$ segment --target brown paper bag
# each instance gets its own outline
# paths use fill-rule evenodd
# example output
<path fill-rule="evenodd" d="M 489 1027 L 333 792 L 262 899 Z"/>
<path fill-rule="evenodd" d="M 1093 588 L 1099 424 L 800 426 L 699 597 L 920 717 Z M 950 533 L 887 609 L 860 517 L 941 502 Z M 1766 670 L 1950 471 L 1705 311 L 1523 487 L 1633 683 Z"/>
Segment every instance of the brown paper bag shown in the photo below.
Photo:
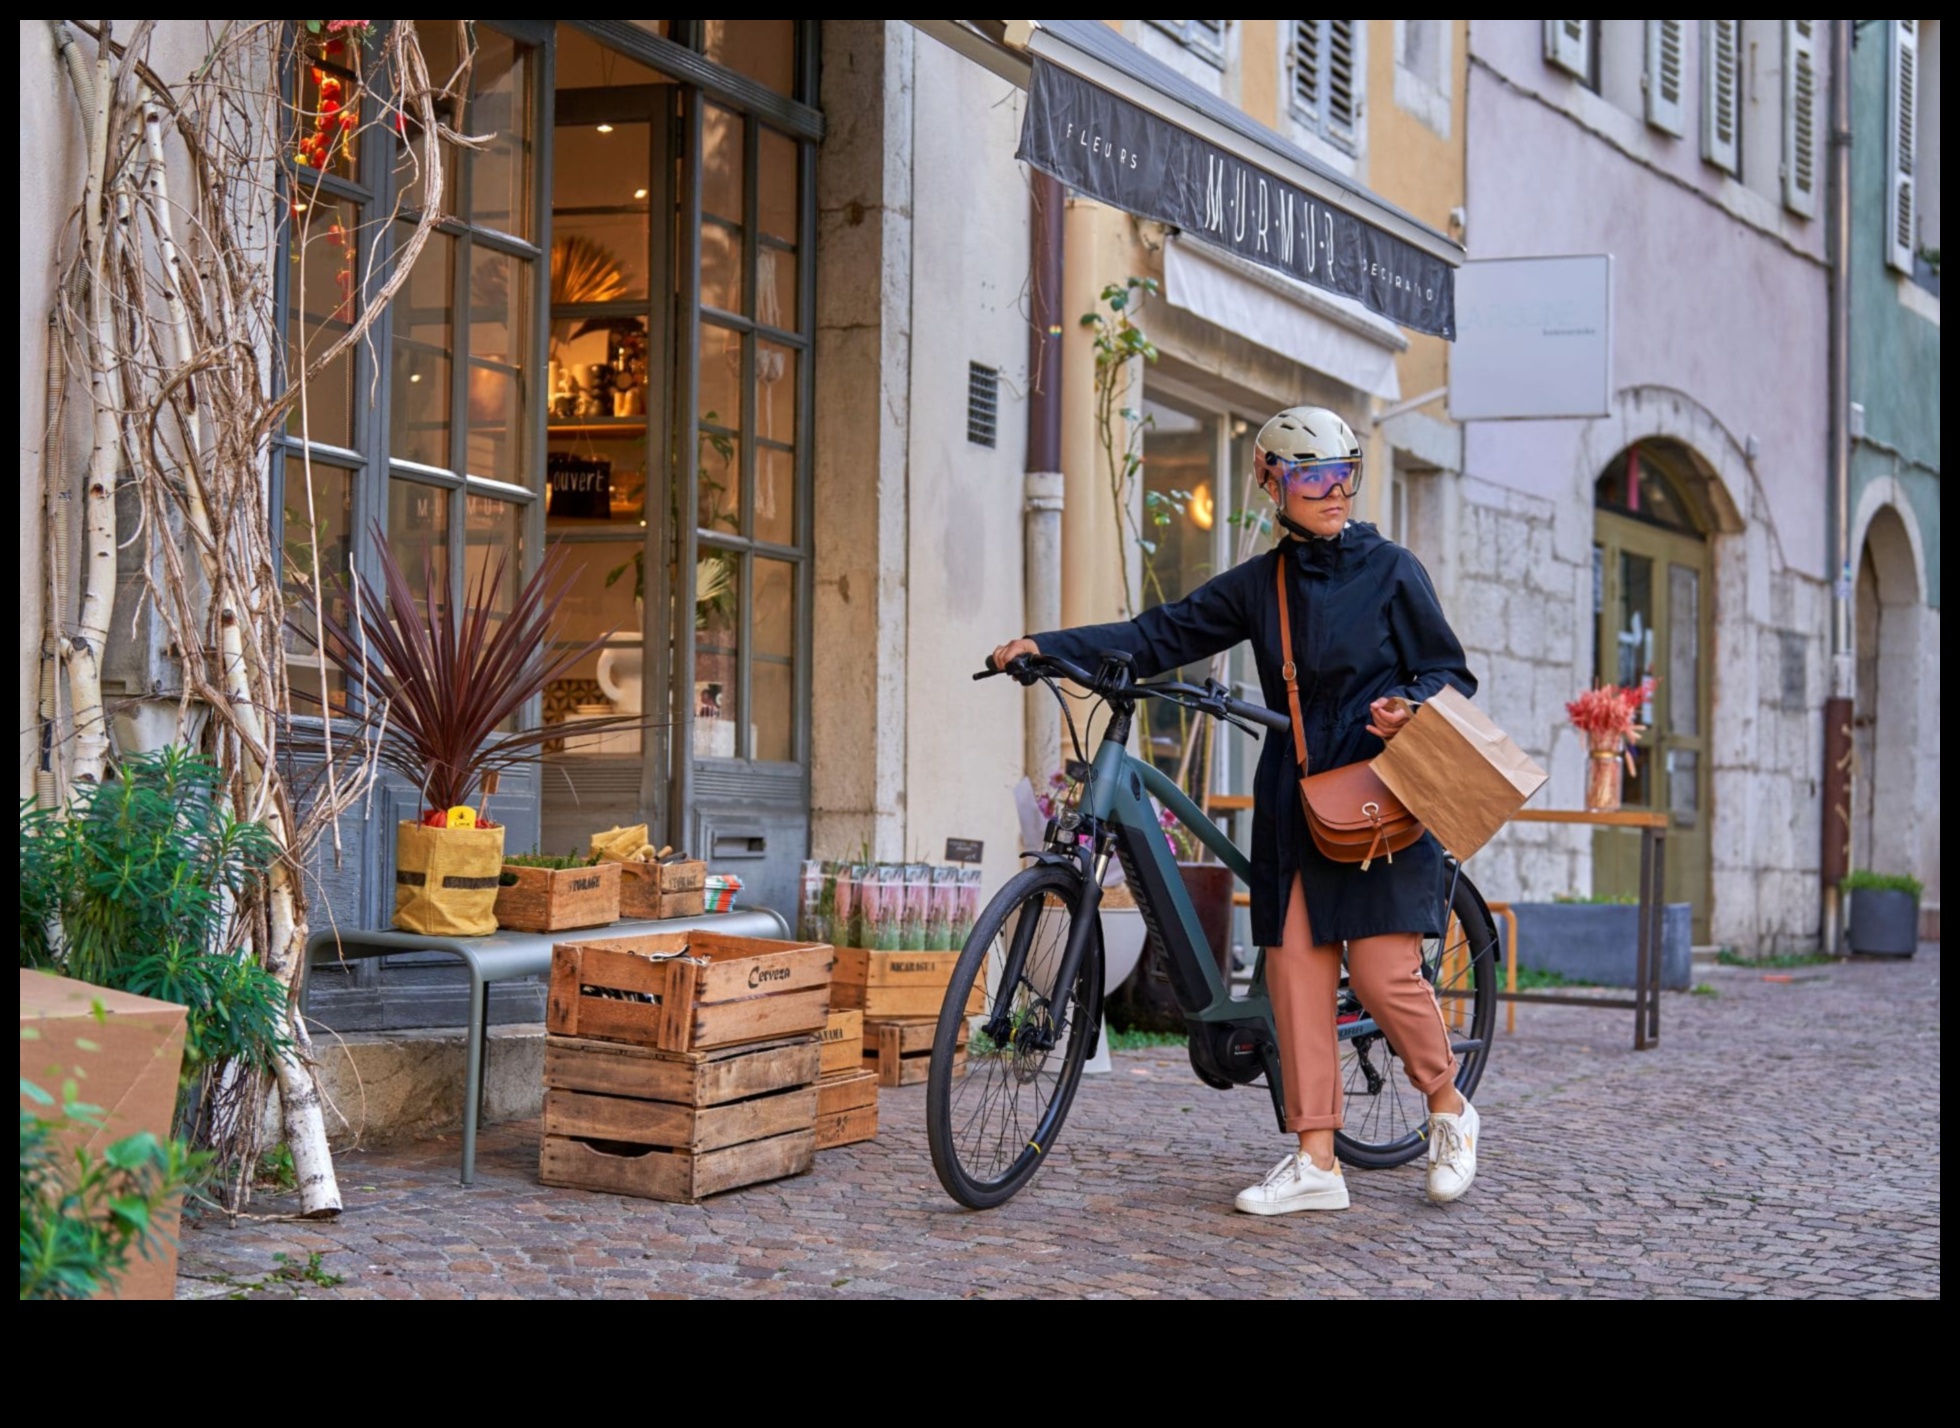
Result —
<path fill-rule="evenodd" d="M 398 826 L 395 862 L 395 927 L 428 935 L 457 936 L 485 935 L 497 930 L 495 907 L 503 861 L 504 829 L 437 828 L 403 820 Z"/>
<path fill-rule="evenodd" d="M 1460 862 L 1481 848 L 1546 781 L 1549 776 L 1502 731 L 1455 688 L 1448 686 L 1420 706 L 1415 714 L 1371 765 L 1388 787 Z"/>

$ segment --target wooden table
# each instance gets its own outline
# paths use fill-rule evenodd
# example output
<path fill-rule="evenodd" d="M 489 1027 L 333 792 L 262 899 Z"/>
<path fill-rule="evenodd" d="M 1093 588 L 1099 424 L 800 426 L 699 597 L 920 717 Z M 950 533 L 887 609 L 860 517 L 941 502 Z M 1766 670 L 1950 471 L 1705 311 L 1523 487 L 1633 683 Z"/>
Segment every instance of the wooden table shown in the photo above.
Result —
<path fill-rule="evenodd" d="M 1510 967 L 1513 973 L 1499 998 L 1508 1002 L 1560 1004 L 1635 1011 L 1634 1048 L 1641 1051 L 1657 1045 L 1660 1038 L 1659 1007 L 1663 933 L 1664 844 L 1670 816 L 1665 813 L 1633 811 L 1592 812 L 1580 810 L 1526 809 L 1514 815 L 1512 822 L 1590 825 L 1640 829 L 1642 836 L 1639 881 L 1637 946 L 1632 999 L 1602 999 L 1547 992 L 1523 993 L 1515 989 L 1515 920 L 1511 922 Z M 1492 903 L 1493 913 L 1509 913 L 1506 904 Z"/>

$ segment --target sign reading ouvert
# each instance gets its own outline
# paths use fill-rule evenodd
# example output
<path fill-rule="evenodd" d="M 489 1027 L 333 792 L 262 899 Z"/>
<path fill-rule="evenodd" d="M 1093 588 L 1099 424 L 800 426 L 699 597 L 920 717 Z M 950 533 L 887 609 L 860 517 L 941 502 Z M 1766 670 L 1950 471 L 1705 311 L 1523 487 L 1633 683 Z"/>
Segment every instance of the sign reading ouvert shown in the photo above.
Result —
<path fill-rule="evenodd" d="M 1036 56 L 1017 157 L 1082 193 L 1142 217 L 1150 218 L 1313 286 L 1345 296 L 1407 328 L 1454 340 L 1454 270 L 1450 264 L 1151 112 Z"/>

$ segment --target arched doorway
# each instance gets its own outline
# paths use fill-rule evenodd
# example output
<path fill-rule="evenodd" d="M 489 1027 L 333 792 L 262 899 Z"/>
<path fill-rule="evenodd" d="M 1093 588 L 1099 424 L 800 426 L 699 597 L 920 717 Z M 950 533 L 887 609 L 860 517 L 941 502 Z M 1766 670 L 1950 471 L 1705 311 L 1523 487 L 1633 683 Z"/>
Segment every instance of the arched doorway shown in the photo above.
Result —
<path fill-rule="evenodd" d="M 1709 514 L 1700 505 L 1698 470 L 1690 450 L 1669 438 L 1638 441 L 1615 456 L 1596 479 L 1593 608 L 1595 634 L 1593 672 L 1601 681 L 1625 685 L 1655 675 L 1658 689 L 1641 716 L 1647 727 L 1625 783 L 1624 806 L 1670 813 L 1665 873 L 1665 899 L 1691 903 L 1695 941 L 1709 939 L 1712 795 L 1709 725 L 1713 619 Z M 1596 896 L 1632 896 L 1638 888 L 1639 838 L 1625 829 L 1599 829 L 1594 838 L 1594 892 Z"/>
<path fill-rule="evenodd" d="M 1854 597 L 1856 676 L 1853 730 L 1852 867 L 1895 873 L 1919 873 L 1922 866 L 1919 834 L 1920 712 L 1924 696 L 1917 561 L 1907 529 L 1896 510 L 1887 505 L 1874 513 L 1861 543 Z"/>

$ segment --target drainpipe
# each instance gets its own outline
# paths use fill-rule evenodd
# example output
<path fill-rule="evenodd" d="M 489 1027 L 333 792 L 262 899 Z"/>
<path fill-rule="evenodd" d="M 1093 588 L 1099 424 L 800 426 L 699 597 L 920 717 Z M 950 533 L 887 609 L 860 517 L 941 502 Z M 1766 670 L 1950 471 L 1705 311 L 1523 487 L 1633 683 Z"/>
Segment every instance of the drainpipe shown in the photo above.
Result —
<path fill-rule="evenodd" d="M 1852 578 L 1849 519 L 1849 397 L 1851 109 L 1852 20 L 1830 20 L 1832 55 L 1830 87 L 1828 202 L 1829 295 L 1828 330 L 1829 495 L 1836 576 L 1832 589 L 1831 688 L 1825 707 L 1822 843 L 1820 862 L 1823 943 L 1827 952 L 1839 951 L 1839 880 L 1849 871 L 1851 836 L 1854 661 L 1851 614 Z"/>
<path fill-rule="evenodd" d="M 1061 514 L 1065 500 L 1061 468 L 1062 326 L 1061 322 L 1064 234 L 1064 189 L 1059 181 L 1039 171 L 1030 171 L 1031 224 L 1028 434 L 1024 494 L 1024 539 L 1026 626 L 1029 633 L 1061 626 Z M 1030 690 L 1024 704 L 1026 771 L 1038 788 L 1060 761 L 1060 731 L 1054 707 Z"/>

